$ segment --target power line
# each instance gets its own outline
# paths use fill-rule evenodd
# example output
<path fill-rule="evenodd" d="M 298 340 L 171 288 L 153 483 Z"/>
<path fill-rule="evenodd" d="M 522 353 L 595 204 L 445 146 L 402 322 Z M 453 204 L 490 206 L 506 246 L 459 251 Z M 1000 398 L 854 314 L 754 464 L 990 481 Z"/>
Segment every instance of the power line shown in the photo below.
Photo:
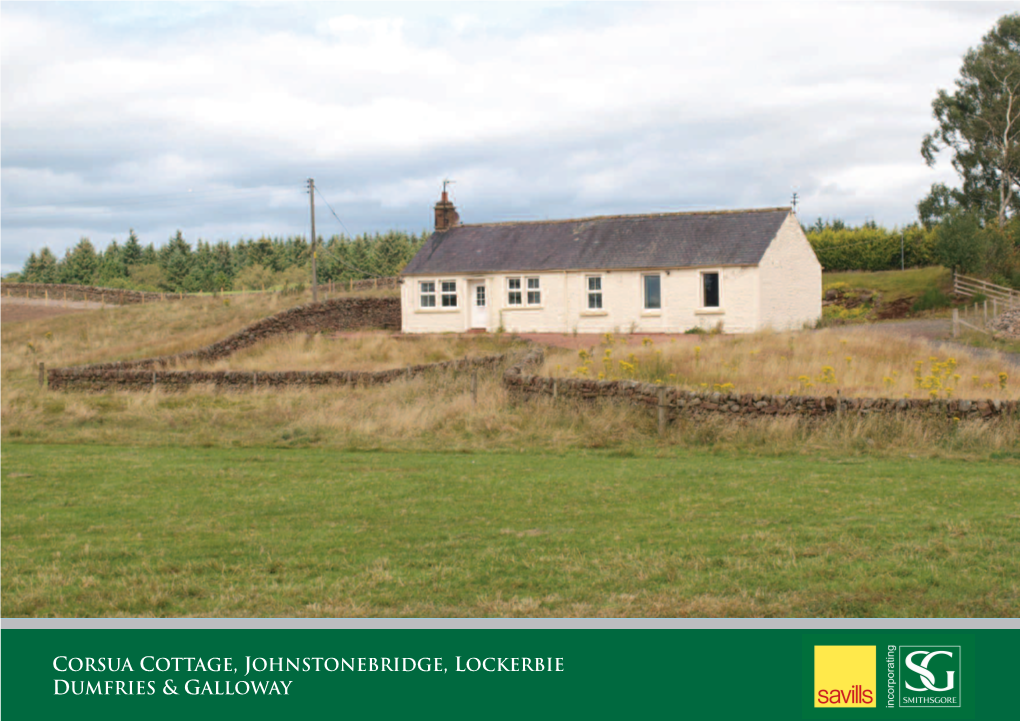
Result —
<path fill-rule="evenodd" d="M 383 276 L 375 276 L 365 270 L 358 268 L 339 256 L 335 254 L 324 245 L 323 248 L 333 259 L 342 263 L 348 267 L 354 270 L 370 279 Z M 328 207 L 334 217 L 344 230 L 348 237 L 353 237 L 353 236 L 339 217 L 331 205 L 318 188 L 313 186 L 314 190 Z"/>
<path fill-rule="evenodd" d="M 320 197 L 330 210 L 336 220 L 337 220 L 348 236 L 354 236 L 350 232 L 346 227 L 343 222 L 339 217 L 331 205 L 318 188 L 315 188 L 315 192 L 319 194 Z"/>

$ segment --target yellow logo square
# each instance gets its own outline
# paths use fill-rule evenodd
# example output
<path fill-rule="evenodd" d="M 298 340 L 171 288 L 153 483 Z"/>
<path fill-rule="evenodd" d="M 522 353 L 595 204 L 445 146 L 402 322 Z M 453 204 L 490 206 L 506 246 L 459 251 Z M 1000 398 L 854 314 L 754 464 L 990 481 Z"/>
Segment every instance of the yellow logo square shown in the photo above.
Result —
<path fill-rule="evenodd" d="M 876 707 L 876 646 L 814 646 L 814 706 L 820 708 L 833 708 Z"/>

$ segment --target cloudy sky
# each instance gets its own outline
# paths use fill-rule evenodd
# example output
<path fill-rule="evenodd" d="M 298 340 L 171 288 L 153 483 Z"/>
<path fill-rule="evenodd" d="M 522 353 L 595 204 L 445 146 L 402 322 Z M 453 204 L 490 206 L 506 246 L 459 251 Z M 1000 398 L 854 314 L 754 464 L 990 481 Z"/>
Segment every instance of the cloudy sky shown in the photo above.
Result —
<path fill-rule="evenodd" d="M 601 214 L 787 205 L 796 190 L 805 222 L 820 216 L 892 225 L 913 222 L 916 204 L 933 181 L 955 182 L 947 157 L 929 169 L 918 152 L 923 135 L 934 128 L 930 104 L 938 88 L 951 88 L 964 53 L 1015 5 L 1006 3 L 806 4 L 470 3 L 3 3 L 0 153 L 3 273 L 19 269 L 29 253 L 46 245 L 59 254 L 85 235 L 101 246 L 134 228 L 145 242 L 163 243 L 178 228 L 190 241 L 308 233 L 307 179 L 311 176 L 344 225 L 316 198 L 318 233 L 428 229 L 443 177 L 454 179 L 453 194 L 464 222 L 574 217 Z"/>

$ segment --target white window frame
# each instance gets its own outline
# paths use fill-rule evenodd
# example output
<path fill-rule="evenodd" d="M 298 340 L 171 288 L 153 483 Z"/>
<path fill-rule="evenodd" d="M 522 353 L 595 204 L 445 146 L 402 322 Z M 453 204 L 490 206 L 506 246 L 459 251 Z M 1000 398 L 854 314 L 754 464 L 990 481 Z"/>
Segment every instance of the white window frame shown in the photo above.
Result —
<path fill-rule="evenodd" d="M 419 309 L 433 310 L 437 308 L 436 280 L 418 280 L 418 305 Z M 423 301 L 427 298 L 431 298 L 432 304 L 428 305 Z M 431 285 L 431 291 L 425 291 L 425 285 Z"/>
<path fill-rule="evenodd" d="M 605 304 L 603 282 L 603 276 L 599 274 L 585 276 L 585 286 L 586 308 L 587 312 L 600 312 L 605 310 Z M 592 280 L 598 280 L 598 289 L 592 289 L 591 285 Z M 598 296 L 598 306 L 593 306 L 592 301 L 594 296 Z"/>
<path fill-rule="evenodd" d="M 448 310 L 457 309 L 459 306 L 459 299 L 458 301 L 459 290 L 457 281 L 453 279 L 439 280 L 440 308 Z M 445 284 L 451 284 L 453 287 L 452 291 L 446 291 Z M 453 303 L 448 305 L 445 301 L 452 296 Z"/>
<path fill-rule="evenodd" d="M 514 308 L 524 307 L 524 303 L 525 295 L 523 278 L 520 276 L 506 277 L 507 299 L 507 307 Z M 515 292 L 518 296 L 518 302 L 513 302 L 513 295 Z M 517 287 L 513 288 L 510 283 L 517 281 Z"/>
<path fill-rule="evenodd" d="M 663 283 L 662 281 L 663 273 L 659 272 L 641 273 L 641 285 L 640 287 L 642 312 L 648 314 L 657 314 L 661 313 L 663 304 Z M 653 276 L 659 278 L 659 306 L 656 308 L 649 307 L 647 304 L 648 297 L 646 286 L 646 279 Z"/>
<path fill-rule="evenodd" d="M 542 301 L 541 276 L 530 276 L 525 278 L 526 305 L 529 307 L 542 307 Z M 537 295 L 537 301 L 532 302 L 531 298 L 533 293 Z M 534 280 L 534 285 L 531 284 Z"/>
<path fill-rule="evenodd" d="M 699 294 L 700 310 L 707 312 L 721 312 L 724 306 L 723 301 L 723 288 L 722 279 L 723 275 L 720 269 L 706 269 L 699 272 Z M 705 290 L 705 275 L 717 275 L 718 305 L 714 306 L 710 306 L 706 305 Z"/>

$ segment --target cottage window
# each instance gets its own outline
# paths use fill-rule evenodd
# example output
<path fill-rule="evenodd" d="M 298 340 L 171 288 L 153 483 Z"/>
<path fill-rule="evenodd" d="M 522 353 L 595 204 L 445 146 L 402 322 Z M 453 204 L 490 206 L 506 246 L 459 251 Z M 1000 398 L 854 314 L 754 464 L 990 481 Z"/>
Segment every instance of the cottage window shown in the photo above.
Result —
<path fill-rule="evenodd" d="M 536 277 L 527 278 L 527 286 L 528 290 L 527 297 L 527 301 L 528 305 L 540 305 L 541 303 L 540 278 Z"/>
<path fill-rule="evenodd" d="M 603 302 L 601 276 L 587 276 L 587 306 L 589 310 L 601 310 L 603 307 Z"/>
<path fill-rule="evenodd" d="M 661 277 L 657 274 L 652 275 L 643 275 L 644 295 L 644 310 L 657 310 L 661 309 Z"/>
<path fill-rule="evenodd" d="M 719 273 L 713 272 L 711 273 L 703 273 L 702 277 L 703 293 L 702 298 L 704 308 L 718 308 L 720 305 Z"/>
<path fill-rule="evenodd" d="M 508 305 L 513 306 L 518 306 L 523 305 L 521 286 L 521 278 L 507 278 L 508 290 Z"/>
<path fill-rule="evenodd" d="M 434 308 L 436 305 L 436 295 L 435 282 L 431 281 L 422 281 L 420 284 L 420 308 Z"/>
<path fill-rule="evenodd" d="M 457 286 L 456 281 L 441 281 L 441 289 L 442 307 L 447 308 L 455 308 L 458 306 L 457 297 Z"/>

